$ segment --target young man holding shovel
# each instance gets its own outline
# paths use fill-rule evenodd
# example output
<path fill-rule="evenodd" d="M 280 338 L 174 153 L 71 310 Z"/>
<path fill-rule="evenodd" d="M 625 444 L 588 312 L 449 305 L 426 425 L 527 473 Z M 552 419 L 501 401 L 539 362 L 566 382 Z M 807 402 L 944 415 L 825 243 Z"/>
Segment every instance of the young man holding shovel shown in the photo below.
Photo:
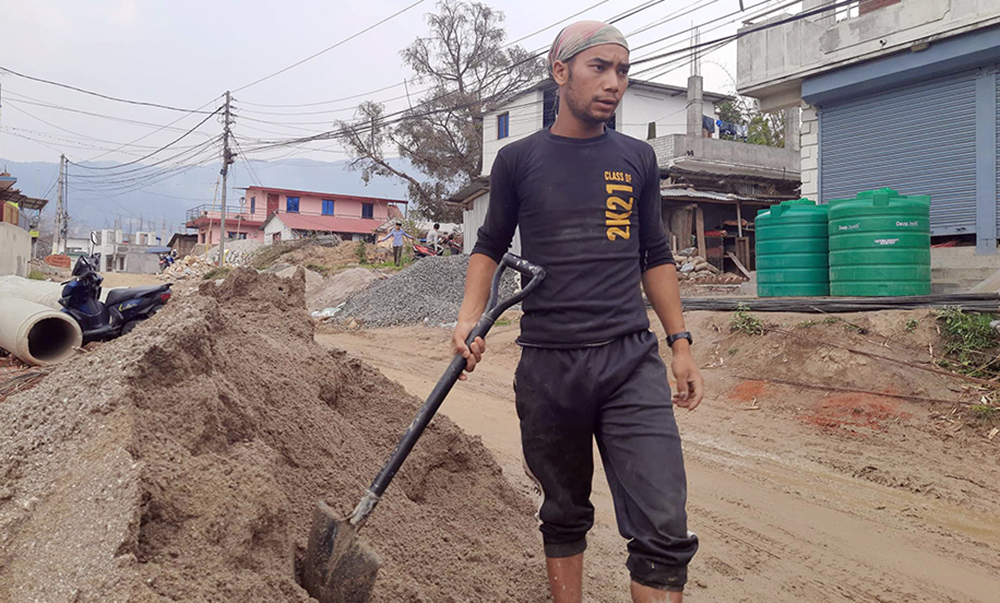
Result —
<path fill-rule="evenodd" d="M 548 276 L 525 302 L 519 342 L 523 349 L 514 384 L 526 467 L 544 495 L 539 515 L 554 603 L 581 603 L 585 537 L 594 522 L 590 496 L 593 470 L 592 439 L 596 438 L 614 502 L 619 530 L 628 541 L 632 601 L 639 603 L 681 603 L 687 565 L 697 550 L 697 537 L 687 530 L 685 475 L 673 405 L 693 410 L 703 398 L 703 381 L 690 351 L 691 335 L 685 331 L 675 267 L 660 220 L 659 170 L 651 146 L 606 128 L 628 85 L 629 53 L 626 41 L 617 28 L 590 20 L 569 25 L 557 36 L 549 55 L 549 71 L 559 87 L 559 112 L 553 127 L 502 148 L 492 168 L 489 212 L 469 262 L 464 299 L 452 343 L 467 359 L 470 373 L 485 352 L 484 340 L 463 343 L 486 306 L 491 277 L 519 226 L 524 258 L 545 268 Z M 667 373 L 640 294 L 640 283 L 668 335 L 677 390 L 671 399 Z"/>

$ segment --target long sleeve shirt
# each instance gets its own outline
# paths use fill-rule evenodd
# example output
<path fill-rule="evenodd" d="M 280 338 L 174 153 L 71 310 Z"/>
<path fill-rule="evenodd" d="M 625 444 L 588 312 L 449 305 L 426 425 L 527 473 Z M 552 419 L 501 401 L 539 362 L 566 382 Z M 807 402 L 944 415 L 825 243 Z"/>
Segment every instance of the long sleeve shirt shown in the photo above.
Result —
<path fill-rule="evenodd" d="M 542 347 L 584 347 L 603 344 L 650 326 L 641 293 L 641 273 L 649 268 L 674 262 L 661 221 L 660 179 L 655 154 L 648 144 L 611 130 L 591 139 L 564 138 L 545 130 L 501 148 L 492 168 L 487 217 L 479 231 L 474 251 L 498 261 L 508 249 L 515 231 L 519 227 L 522 257 L 545 268 L 547 276 L 537 290 L 522 303 L 525 314 L 521 323 L 521 345 Z"/>
<path fill-rule="evenodd" d="M 392 245 L 394 247 L 402 247 L 404 242 L 403 241 L 404 236 L 412 239 L 413 237 L 401 229 L 394 229 L 387 235 L 380 240 L 380 242 L 393 238 Z"/>

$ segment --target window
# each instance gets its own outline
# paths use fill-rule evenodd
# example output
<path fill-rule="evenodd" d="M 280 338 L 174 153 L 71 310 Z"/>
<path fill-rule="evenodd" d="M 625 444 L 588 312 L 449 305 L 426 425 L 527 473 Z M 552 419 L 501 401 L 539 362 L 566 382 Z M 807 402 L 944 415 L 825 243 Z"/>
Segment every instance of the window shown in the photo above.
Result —
<path fill-rule="evenodd" d="M 330 215 L 330 216 L 334 215 L 334 200 L 322 200 L 322 214 L 325 215 Z"/>
<path fill-rule="evenodd" d="M 509 136 L 509 112 L 498 115 L 497 119 L 498 139 L 502 139 Z"/>
<path fill-rule="evenodd" d="M 368 203 L 362 203 L 362 218 L 367 219 L 374 219 L 374 204 Z"/>
<path fill-rule="evenodd" d="M 299 197 L 295 197 L 287 196 L 286 199 L 286 212 L 291 213 L 299 213 Z"/>
<path fill-rule="evenodd" d="M 255 197 L 251 197 L 250 204 L 250 213 L 253 214 L 255 213 L 256 202 L 256 198 Z"/>
<path fill-rule="evenodd" d="M 657 137 L 656 132 L 656 122 L 649 122 L 647 129 L 647 140 L 652 140 Z"/>

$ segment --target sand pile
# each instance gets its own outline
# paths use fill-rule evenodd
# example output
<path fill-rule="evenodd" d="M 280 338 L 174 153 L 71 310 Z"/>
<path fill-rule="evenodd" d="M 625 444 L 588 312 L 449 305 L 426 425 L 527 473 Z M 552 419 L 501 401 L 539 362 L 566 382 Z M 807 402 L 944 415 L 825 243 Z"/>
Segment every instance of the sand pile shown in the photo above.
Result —
<path fill-rule="evenodd" d="M 296 582 L 296 559 L 303 551 L 315 501 L 323 496 L 344 515 L 350 511 L 414 415 L 417 402 L 371 367 L 317 346 L 304 308 L 304 279 L 285 279 L 240 268 L 222 284 L 202 283 L 199 294 L 180 298 L 129 335 L 60 366 L 34 390 L 11 397 L 0 407 L 0 601 L 60 603 L 161 602 L 306 602 L 310 600 Z M 513 490 L 479 440 L 467 436 L 440 416 L 421 440 L 362 534 L 384 560 L 373 602 L 546 601 L 539 539 L 529 502 Z"/>

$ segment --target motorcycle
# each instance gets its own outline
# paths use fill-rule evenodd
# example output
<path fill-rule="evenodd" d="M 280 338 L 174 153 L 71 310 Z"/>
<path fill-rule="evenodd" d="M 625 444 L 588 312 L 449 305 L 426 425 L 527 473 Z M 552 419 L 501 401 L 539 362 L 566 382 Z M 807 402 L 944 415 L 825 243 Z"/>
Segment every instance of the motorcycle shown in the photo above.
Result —
<path fill-rule="evenodd" d="M 175 257 L 171 254 L 161 254 L 159 257 L 159 266 L 161 274 L 175 262 Z"/>
<path fill-rule="evenodd" d="M 172 295 L 170 284 L 110 290 L 104 302 L 100 301 L 103 278 L 98 272 L 100 264 L 100 254 L 79 257 L 72 272 L 73 280 L 62 283 L 63 289 L 59 303 L 65 312 L 77 321 L 83 332 L 83 343 L 110 340 L 131 332 L 139 322 L 149 318 L 165 305 Z"/>
<path fill-rule="evenodd" d="M 445 250 L 450 250 L 450 255 L 458 255 L 462 253 L 462 247 L 452 240 L 445 240 L 439 243 L 439 247 L 436 253 L 432 246 L 415 243 L 413 245 L 414 253 L 414 257 L 418 259 L 421 258 L 435 255 L 439 256 L 443 255 Z"/>

